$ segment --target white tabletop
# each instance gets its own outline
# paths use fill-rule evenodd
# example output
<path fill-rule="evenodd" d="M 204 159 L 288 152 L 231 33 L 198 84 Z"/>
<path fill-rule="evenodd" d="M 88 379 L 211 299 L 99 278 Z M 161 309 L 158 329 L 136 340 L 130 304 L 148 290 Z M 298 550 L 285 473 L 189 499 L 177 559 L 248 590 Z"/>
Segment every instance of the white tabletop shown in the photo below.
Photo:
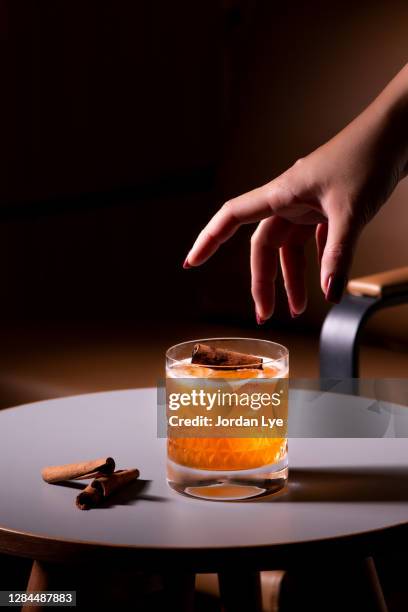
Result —
<path fill-rule="evenodd" d="M 290 483 L 286 492 L 269 498 L 238 503 L 205 501 L 183 497 L 171 490 L 166 483 L 166 440 L 156 438 L 156 389 L 138 389 L 85 395 L 39 402 L 0 411 L 1 456 L 0 485 L 0 531 L 14 531 L 70 541 L 160 549 L 186 549 L 274 545 L 330 538 L 370 531 L 408 521 L 408 441 L 404 439 L 291 439 L 289 443 Z M 100 456 L 114 456 L 118 468 L 139 467 L 142 481 L 139 493 L 134 491 L 118 503 L 85 512 L 77 510 L 74 501 L 79 489 L 43 483 L 40 473 L 42 466 L 72 462 Z M 359 399 L 345 396 L 341 400 L 347 408 Z M 301 392 L 295 392 L 297 405 L 302 402 Z"/>

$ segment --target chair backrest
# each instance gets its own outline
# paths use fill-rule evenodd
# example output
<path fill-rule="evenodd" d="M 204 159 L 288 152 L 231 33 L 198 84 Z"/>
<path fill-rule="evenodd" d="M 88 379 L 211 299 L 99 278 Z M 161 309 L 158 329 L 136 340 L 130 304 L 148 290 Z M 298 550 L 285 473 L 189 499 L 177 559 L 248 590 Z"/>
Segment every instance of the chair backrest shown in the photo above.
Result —
<path fill-rule="evenodd" d="M 350 379 L 359 377 L 359 338 L 364 325 L 373 313 L 381 309 L 408 302 L 408 266 L 381 273 L 351 280 L 348 284 L 346 293 L 340 303 L 334 306 L 329 312 L 323 324 L 320 337 L 320 379 Z"/>

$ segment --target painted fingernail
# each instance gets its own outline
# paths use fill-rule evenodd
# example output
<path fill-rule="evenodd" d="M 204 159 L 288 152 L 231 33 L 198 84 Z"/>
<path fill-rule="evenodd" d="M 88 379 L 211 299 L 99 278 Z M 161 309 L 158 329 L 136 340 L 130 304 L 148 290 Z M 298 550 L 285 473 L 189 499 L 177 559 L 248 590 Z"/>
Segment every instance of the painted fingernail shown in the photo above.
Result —
<path fill-rule="evenodd" d="M 254 313 L 256 314 L 256 320 L 258 325 L 263 325 L 265 322 L 265 320 L 261 318 L 259 314 L 257 313 L 259 312 Z"/>
<path fill-rule="evenodd" d="M 293 311 L 291 307 L 289 306 L 290 313 L 292 318 L 294 318 L 298 317 L 301 313 L 297 313 Z"/>
<path fill-rule="evenodd" d="M 193 267 L 188 263 L 188 257 L 186 257 L 185 261 L 184 259 L 183 268 L 186 269 Z"/>
<path fill-rule="evenodd" d="M 326 301 L 333 303 L 340 303 L 345 287 L 346 283 L 346 278 L 342 276 L 330 275 L 328 282 L 326 293 L 325 297 Z"/>

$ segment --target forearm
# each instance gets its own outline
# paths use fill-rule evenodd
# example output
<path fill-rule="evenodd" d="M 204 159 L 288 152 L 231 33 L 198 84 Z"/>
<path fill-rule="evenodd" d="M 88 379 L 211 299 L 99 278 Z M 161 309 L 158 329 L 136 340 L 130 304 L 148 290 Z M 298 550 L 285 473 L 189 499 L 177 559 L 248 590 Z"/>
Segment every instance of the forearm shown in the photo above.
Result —
<path fill-rule="evenodd" d="M 402 179 L 408 172 L 408 64 L 406 64 L 402 70 L 393 78 L 368 108 L 366 112 L 376 114 L 380 122 L 383 122 L 388 133 L 388 143 L 395 148 L 394 152 L 398 157 L 398 164 Z"/>

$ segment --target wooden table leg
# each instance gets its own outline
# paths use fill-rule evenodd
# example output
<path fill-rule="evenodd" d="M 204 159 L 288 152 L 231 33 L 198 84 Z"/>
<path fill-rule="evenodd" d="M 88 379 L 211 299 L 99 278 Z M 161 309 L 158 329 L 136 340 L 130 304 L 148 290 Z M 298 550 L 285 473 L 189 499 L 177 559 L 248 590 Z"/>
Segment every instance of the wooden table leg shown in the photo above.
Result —
<path fill-rule="evenodd" d="M 262 612 L 262 604 L 260 572 L 243 572 L 237 571 L 219 572 L 218 576 L 221 600 L 224 612 Z"/>
<path fill-rule="evenodd" d="M 378 575 L 373 557 L 369 557 L 364 560 L 365 566 L 365 571 L 367 579 L 368 584 L 370 588 L 374 606 L 373 611 L 378 612 L 388 612 L 388 608 L 385 599 L 384 595 Z"/>
<path fill-rule="evenodd" d="M 48 590 L 50 582 L 50 577 L 47 565 L 35 560 L 34 559 L 26 590 L 28 592 Z M 42 606 L 36 606 L 35 608 L 30 605 L 24 605 L 21 609 L 22 612 L 31 612 L 35 609 L 36 611 L 40 612 L 46 609 Z"/>
<path fill-rule="evenodd" d="M 27 592 L 37 591 L 42 590 L 47 590 L 49 583 L 49 574 L 46 566 L 40 562 L 34 560 L 33 563 L 27 586 Z"/>

